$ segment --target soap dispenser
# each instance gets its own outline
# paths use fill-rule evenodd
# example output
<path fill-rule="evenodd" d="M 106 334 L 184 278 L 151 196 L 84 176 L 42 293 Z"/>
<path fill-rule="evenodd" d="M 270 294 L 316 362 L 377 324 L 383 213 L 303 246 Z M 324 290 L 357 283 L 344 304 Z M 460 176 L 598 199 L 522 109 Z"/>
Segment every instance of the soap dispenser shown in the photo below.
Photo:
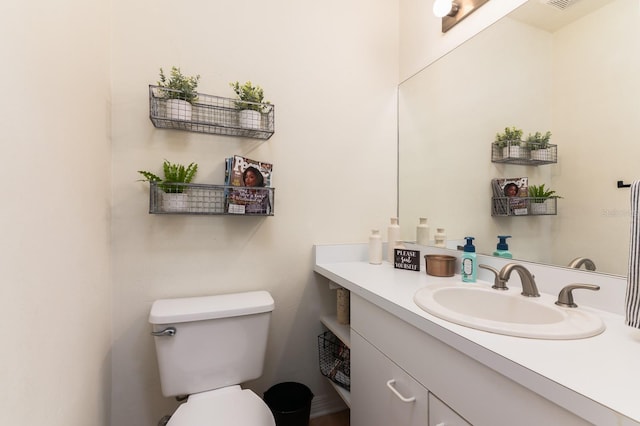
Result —
<path fill-rule="evenodd" d="M 493 256 L 497 256 L 498 257 L 511 259 L 512 258 L 512 254 L 509 250 L 508 244 L 507 244 L 506 240 L 507 238 L 511 238 L 511 236 L 498 236 L 499 242 L 498 242 L 496 250 L 493 252 Z"/>
<path fill-rule="evenodd" d="M 477 276 L 477 257 L 475 251 L 475 247 L 473 244 L 474 237 L 464 237 L 467 241 L 463 249 L 463 253 L 461 257 L 461 276 L 463 282 L 476 282 Z"/>

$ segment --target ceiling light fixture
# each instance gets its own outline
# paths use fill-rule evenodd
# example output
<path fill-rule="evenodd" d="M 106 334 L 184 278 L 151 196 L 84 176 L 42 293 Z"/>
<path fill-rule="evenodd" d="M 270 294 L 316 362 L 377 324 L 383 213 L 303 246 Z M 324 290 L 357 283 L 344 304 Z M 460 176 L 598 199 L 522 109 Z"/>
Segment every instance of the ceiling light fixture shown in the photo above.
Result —
<path fill-rule="evenodd" d="M 442 19 L 442 32 L 446 32 L 466 17 L 488 1 L 489 0 L 435 0 L 433 6 L 433 12 L 435 16 Z"/>
<path fill-rule="evenodd" d="M 436 17 L 441 18 L 447 16 L 455 16 L 459 9 L 459 6 L 452 0 L 435 0 L 433 7 L 433 12 Z"/>

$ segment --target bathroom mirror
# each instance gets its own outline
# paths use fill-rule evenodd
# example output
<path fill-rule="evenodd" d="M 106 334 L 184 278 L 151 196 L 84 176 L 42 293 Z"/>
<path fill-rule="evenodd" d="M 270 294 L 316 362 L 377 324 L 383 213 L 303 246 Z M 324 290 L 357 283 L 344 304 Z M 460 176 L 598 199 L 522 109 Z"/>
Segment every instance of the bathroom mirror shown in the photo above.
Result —
<path fill-rule="evenodd" d="M 617 180 L 627 183 L 640 178 L 640 31 L 640 6 L 637 0 L 575 0 L 561 10 L 540 0 L 531 0 L 399 85 L 399 162 L 398 211 L 404 240 L 413 241 L 419 217 L 427 217 L 432 239 L 437 227 L 444 228 L 448 239 L 461 240 L 466 236 L 474 236 L 478 253 L 490 254 L 496 249 L 497 235 L 510 235 L 509 248 L 515 258 L 565 267 L 576 257 L 587 257 L 593 260 L 599 272 L 626 276 L 629 244 L 630 208 L 628 188 L 617 188 Z M 545 184 L 563 197 L 557 204 L 557 215 L 491 217 L 491 178 L 528 177 L 529 184 Z M 552 131 L 551 143 L 558 145 L 558 163 L 550 165 L 516 165 L 491 162 L 491 145 L 497 133 L 512 125 L 521 128 L 525 134 Z"/>

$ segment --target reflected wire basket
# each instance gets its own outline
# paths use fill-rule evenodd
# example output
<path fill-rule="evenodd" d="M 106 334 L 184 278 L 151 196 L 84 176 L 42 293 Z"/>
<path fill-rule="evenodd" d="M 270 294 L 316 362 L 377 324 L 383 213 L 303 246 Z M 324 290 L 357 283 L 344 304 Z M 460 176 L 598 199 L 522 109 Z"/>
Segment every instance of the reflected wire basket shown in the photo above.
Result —
<path fill-rule="evenodd" d="M 319 363 L 321 374 L 345 389 L 350 390 L 350 349 L 333 334 L 329 330 L 318 336 Z"/>

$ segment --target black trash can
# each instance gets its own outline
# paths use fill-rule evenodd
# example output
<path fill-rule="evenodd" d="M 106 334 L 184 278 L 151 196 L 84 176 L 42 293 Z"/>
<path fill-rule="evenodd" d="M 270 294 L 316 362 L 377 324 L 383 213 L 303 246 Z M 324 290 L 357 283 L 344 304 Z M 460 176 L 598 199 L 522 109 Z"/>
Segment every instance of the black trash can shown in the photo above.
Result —
<path fill-rule="evenodd" d="M 308 387 L 302 384 L 294 382 L 284 382 L 275 385 L 268 389 L 264 394 L 264 400 L 274 415 L 276 426 L 308 426 L 310 416 L 311 402 L 314 396 Z"/>

